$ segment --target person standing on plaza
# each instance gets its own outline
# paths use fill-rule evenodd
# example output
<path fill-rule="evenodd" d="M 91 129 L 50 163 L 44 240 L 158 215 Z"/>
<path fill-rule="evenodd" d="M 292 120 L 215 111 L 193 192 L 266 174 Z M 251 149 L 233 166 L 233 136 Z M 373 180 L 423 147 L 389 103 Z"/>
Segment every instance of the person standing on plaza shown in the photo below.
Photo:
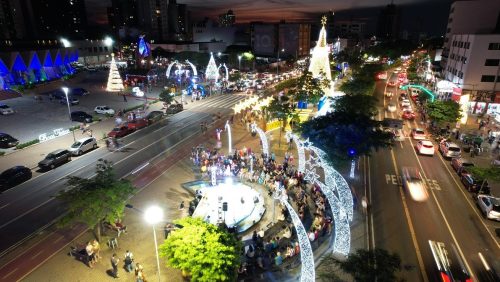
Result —
<path fill-rule="evenodd" d="M 88 265 L 92 269 L 95 262 L 95 256 L 94 252 L 93 247 L 90 241 L 89 241 L 86 246 L 85 251 L 86 249 Z"/>
<path fill-rule="evenodd" d="M 100 245 L 98 241 L 94 239 L 92 242 L 92 247 L 94 255 L 94 262 L 96 262 L 101 258 L 100 255 Z"/>
<path fill-rule="evenodd" d="M 123 101 L 126 102 L 127 102 L 127 99 L 125 94 L 121 95 L 123 96 Z"/>
<path fill-rule="evenodd" d="M 134 258 L 133 257 L 133 253 L 128 250 L 127 250 L 124 257 L 124 261 L 125 267 L 128 272 L 132 272 L 133 270 L 133 262 Z"/>
<path fill-rule="evenodd" d="M 136 278 L 136 282 L 146 282 L 146 281 L 143 268 L 141 264 L 137 263 L 136 266 L 135 272 Z"/>
<path fill-rule="evenodd" d="M 119 278 L 118 273 L 118 265 L 120 260 L 119 259 L 116 254 L 117 253 L 114 253 L 111 258 L 110 263 L 111 261 L 112 271 L 112 276 L 115 278 Z"/>

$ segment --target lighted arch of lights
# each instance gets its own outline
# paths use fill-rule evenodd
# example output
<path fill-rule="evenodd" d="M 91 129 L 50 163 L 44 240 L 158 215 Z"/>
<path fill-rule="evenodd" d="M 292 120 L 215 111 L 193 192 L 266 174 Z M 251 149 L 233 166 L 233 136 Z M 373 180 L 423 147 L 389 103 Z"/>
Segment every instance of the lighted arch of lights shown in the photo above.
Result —
<path fill-rule="evenodd" d="M 220 64 L 222 65 L 219 65 L 218 69 L 221 69 L 219 68 L 224 67 L 225 71 L 225 80 L 228 81 L 229 81 L 229 74 L 227 66 L 224 64 Z"/>
<path fill-rule="evenodd" d="M 181 68 L 185 65 L 177 61 L 173 61 L 175 62 L 170 63 L 167 68 L 166 73 L 166 77 L 169 78 L 170 78 L 171 69 L 175 64 L 178 69 L 183 69 Z M 197 76 L 197 70 L 195 66 L 190 62 L 187 59 L 186 62 L 191 68 L 194 76 Z"/>
<path fill-rule="evenodd" d="M 252 131 L 256 131 L 259 136 L 261 141 L 262 146 L 262 150 L 265 155 L 269 156 L 269 154 L 268 141 L 264 131 L 253 122 L 251 126 Z"/>
<path fill-rule="evenodd" d="M 296 145 L 298 152 L 298 170 L 305 173 L 304 179 L 318 185 L 327 199 L 332 211 L 333 217 L 335 223 L 334 244 L 334 253 L 339 253 L 345 255 L 349 254 L 351 237 L 350 232 L 349 221 L 352 221 L 353 215 L 353 201 L 351 192 L 348 184 L 341 174 L 328 164 L 326 160 L 326 153 L 322 150 L 316 147 L 308 140 L 302 140 L 296 135 L 287 131 L 287 138 L 292 139 Z M 320 181 L 317 171 L 318 167 L 322 169 L 324 173 L 324 182 Z M 305 156 L 307 150 L 309 153 L 309 157 L 307 161 Z"/>
<path fill-rule="evenodd" d="M 286 193 L 283 193 L 283 187 L 277 187 L 277 191 L 280 196 L 279 199 L 282 204 L 286 207 L 292 219 L 292 222 L 297 233 L 297 237 L 300 248 L 301 264 L 301 275 L 300 282 L 315 282 L 315 268 L 314 257 L 310 241 L 308 237 L 307 232 L 301 221 L 299 217 L 293 208 L 288 202 Z M 268 144 L 266 136 L 265 138 L 265 134 L 262 130 L 262 135 L 260 134 L 263 147 L 263 150 L 268 150 Z M 251 126 L 257 130 L 261 129 L 256 126 L 253 125 Z"/>

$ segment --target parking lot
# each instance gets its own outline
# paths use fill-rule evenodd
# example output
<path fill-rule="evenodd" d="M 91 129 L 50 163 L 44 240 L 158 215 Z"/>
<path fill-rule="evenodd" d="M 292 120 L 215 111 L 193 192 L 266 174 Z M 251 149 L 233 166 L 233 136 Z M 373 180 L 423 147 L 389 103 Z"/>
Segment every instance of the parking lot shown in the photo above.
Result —
<path fill-rule="evenodd" d="M 103 90 L 106 84 L 108 73 L 107 71 L 98 71 L 96 72 L 83 72 L 78 74 L 78 77 L 66 82 L 53 82 L 49 85 L 28 91 L 27 94 L 22 97 L 0 101 L 0 103 L 5 104 L 14 109 L 15 113 L 10 115 L 0 115 L 0 131 L 8 134 L 19 140 L 22 143 L 37 139 L 40 134 L 47 133 L 52 133 L 54 129 L 65 128 L 79 124 L 76 122 L 70 122 L 69 117 L 68 108 L 65 99 L 61 102 L 56 99 L 49 100 L 49 93 L 63 86 L 71 88 L 82 87 L 90 92 L 88 95 L 75 97 L 79 100 L 79 104 L 71 106 L 71 111 L 83 111 L 95 116 L 94 107 L 105 104 L 116 111 L 138 105 L 143 104 L 146 100 L 128 96 L 126 103 L 122 96 L 116 93 L 110 93 Z M 36 100 L 35 96 L 41 97 L 41 100 Z M 151 93 L 149 98 L 154 97 Z M 157 97 L 157 92 L 154 96 Z"/>

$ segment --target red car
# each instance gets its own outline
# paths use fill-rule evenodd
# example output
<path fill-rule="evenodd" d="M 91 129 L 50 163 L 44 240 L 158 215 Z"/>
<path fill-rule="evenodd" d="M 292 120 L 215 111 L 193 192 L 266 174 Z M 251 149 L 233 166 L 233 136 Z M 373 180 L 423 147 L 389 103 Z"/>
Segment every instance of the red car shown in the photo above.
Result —
<path fill-rule="evenodd" d="M 409 110 L 404 110 L 406 111 L 403 111 L 402 115 L 402 119 L 409 120 L 413 120 L 415 117 L 415 113 Z"/>
<path fill-rule="evenodd" d="M 132 121 L 128 121 L 127 124 L 128 128 L 131 130 L 135 130 L 143 128 L 149 125 L 147 119 L 142 119 L 142 118 L 140 119 L 136 119 Z"/>
<path fill-rule="evenodd" d="M 133 132 L 133 130 L 128 127 L 124 125 L 123 125 L 121 126 L 120 126 L 113 128 L 113 130 L 108 133 L 108 137 L 110 137 L 119 138 L 127 135 Z"/>

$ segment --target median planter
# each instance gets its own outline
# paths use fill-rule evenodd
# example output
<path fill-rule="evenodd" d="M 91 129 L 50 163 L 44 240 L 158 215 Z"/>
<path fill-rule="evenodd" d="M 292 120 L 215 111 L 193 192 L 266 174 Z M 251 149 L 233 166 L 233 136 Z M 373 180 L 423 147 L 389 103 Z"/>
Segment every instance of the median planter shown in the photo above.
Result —
<path fill-rule="evenodd" d="M 22 149 L 29 146 L 39 143 L 39 140 L 37 139 L 35 139 L 24 143 L 18 144 L 16 147 L 16 149 Z"/>

